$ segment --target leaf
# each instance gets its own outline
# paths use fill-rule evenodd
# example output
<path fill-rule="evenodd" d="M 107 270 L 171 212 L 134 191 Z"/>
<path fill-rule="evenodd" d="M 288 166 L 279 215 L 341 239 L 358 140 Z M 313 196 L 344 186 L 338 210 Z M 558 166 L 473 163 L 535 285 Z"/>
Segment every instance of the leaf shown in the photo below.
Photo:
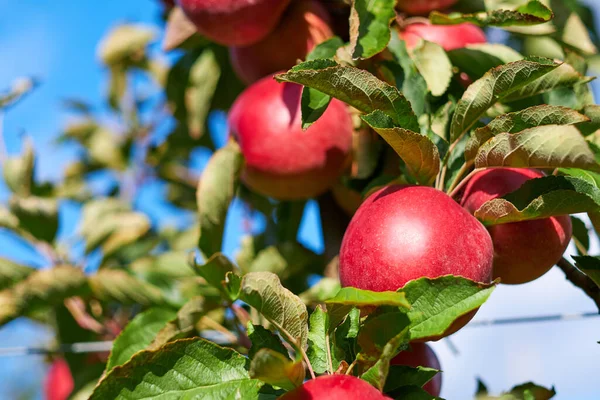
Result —
<path fill-rule="evenodd" d="M 65 299 L 76 296 L 84 296 L 90 293 L 85 275 L 81 269 L 71 266 L 61 265 L 49 269 L 39 270 L 32 273 L 25 279 L 10 288 L 0 292 L 0 326 L 20 316 L 26 316 L 46 308 L 62 304 Z"/>
<path fill-rule="evenodd" d="M 197 29 L 193 23 L 188 18 L 180 7 L 174 7 L 169 14 L 166 25 L 165 32 L 162 44 L 162 49 L 165 51 L 169 51 L 180 47 L 189 39 L 197 33 Z"/>
<path fill-rule="evenodd" d="M 480 147 L 475 158 L 475 168 L 494 167 L 525 167 L 548 168 L 579 168 L 594 171 L 600 171 L 600 166 L 596 163 L 594 155 L 583 137 L 575 127 L 567 125 L 546 125 L 524 130 L 516 134 L 502 133 L 495 136 Z"/>
<path fill-rule="evenodd" d="M 305 377 L 305 369 L 301 360 L 294 362 L 280 353 L 270 349 L 263 348 L 257 352 L 251 362 L 249 373 L 251 378 L 260 380 L 274 386 L 283 388 L 287 390 L 292 390 L 301 385 Z"/>
<path fill-rule="evenodd" d="M 221 69 L 215 54 L 212 50 L 206 48 L 194 63 L 190 69 L 188 86 L 185 91 L 185 102 L 187 113 L 187 122 L 189 131 L 191 137 L 196 139 L 202 136 L 215 92 L 221 75 Z"/>
<path fill-rule="evenodd" d="M 441 398 L 435 397 L 430 394 L 422 388 L 414 385 L 408 386 L 403 386 L 396 390 L 394 393 L 397 399 L 416 400 L 437 400 Z"/>
<path fill-rule="evenodd" d="M 201 232 L 198 246 L 207 258 L 221 250 L 226 217 L 229 206 L 236 192 L 243 163 L 243 159 L 238 145 L 233 141 L 229 141 L 227 145 L 214 153 L 204 171 L 197 190 L 197 201 Z"/>
<path fill-rule="evenodd" d="M 150 284 L 137 279 L 124 270 L 108 269 L 102 269 L 96 274 L 89 277 L 89 283 L 93 293 L 97 297 L 102 300 L 116 302 L 124 305 L 137 304 L 144 306 L 164 306 L 169 305 L 167 300 L 158 288 Z"/>
<path fill-rule="evenodd" d="M 282 286 L 277 275 L 269 272 L 252 272 L 243 276 L 241 283 L 240 299 L 256 309 L 269 321 L 290 344 L 297 348 L 304 349 L 306 346 L 308 338 L 308 315 L 306 307 L 302 301 L 294 294 Z"/>
<path fill-rule="evenodd" d="M 600 257 L 586 256 L 572 256 L 575 261 L 576 267 L 584 273 L 594 281 L 599 288 L 600 286 Z"/>
<path fill-rule="evenodd" d="M 472 79 L 478 79 L 491 69 L 507 63 L 518 61 L 523 59 L 524 57 L 513 49 L 503 44 L 489 43 L 471 44 L 465 47 L 449 51 L 447 56 L 451 59 L 452 64 L 468 75 Z"/>
<path fill-rule="evenodd" d="M 434 143 L 428 137 L 412 131 L 397 127 L 393 127 L 391 120 L 386 115 L 379 111 L 376 111 L 368 115 L 362 116 L 362 119 L 386 141 L 403 160 L 409 173 L 420 183 L 425 185 L 429 185 L 434 181 L 440 166 L 440 159 L 438 150 Z"/>
<path fill-rule="evenodd" d="M 551 10 L 538 0 L 532 0 L 527 3 L 519 7 L 515 10 L 493 10 L 486 13 L 470 14 L 463 14 L 457 13 L 445 14 L 435 11 L 430 14 L 430 19 L 433 24 L 451 25 L 469 22 L 483 27 L 490 26 L 502 27 L 515 26 L 525 26 L 541 24 L 550 21 L 554 16 Z"/>
<path fill-rule="evenodd" d="M 597 49 L 590 37 L 588 29 L 577 14 L 578 13 L 571 13 L 566 22 L 563 30 L 562 41 L 568 45 L 577 49 L 588 55 L 597 53 Z"/>
<path fill-rule="evenodd" d="M 35 269 L 27 266 L 16 263 L 6 258 L 0 257 L 0 290 L 6 289 L 23 280 L 36 271 Z"/>
<path fill-rule="evenodd" d="M 205 302 L 203 296 L 197 296 L 192 298 L 177 312 L 176 316 L 160 329 L 160 330 L 155 336 L 151 344 L 146 347 L 150 350 L 154 350 L 167 343 L 172 341 L 190 336 L 195 333 L 195 325 L 202 317 L 206 312 L 204 304 Z"/>
<path fill-rule="evenodd" d="M 40 84 L 38 81 L 30 77 L 21 77 L 13 81 L 11 87 L 9 91 L 0 93 L 0 110 L 5 110 L 14 105 L 15 105 Z"/>
<path fill-rule="evenodd" d="M 151 308 L 138 315 L 128 323 L 114 341 L 112 350 L 107 363 L 106 370 L 108 372 L 117 366 L 125 363 L 137 352 L 144 349 L 151 344 L 155 337 L 168 321 L 177 314 L 172 310 L 157 308 Z"/>
<path fill-rule="evenodd" d="M 509 394 L 515 396 L 516 399 L 531 400 L 548 400 L 552 398 L 556 393 L 555 388 L 550 389 L 537 385 L 532 382 L 529 382 L 516 386 L 509 392 Z"/>
<path fill-rule="evenodd" d="M 417 116 L 422 115 L 425 111 L 425 107 L 427 95 L 427 84 L 425 80 L 418 70 L 416 65 L 408 53 L 406 46 L 406 42 L 402 40 L 396 35 L 393 34 L 388 47 L 397 64 L 401 65 L 402 73 L 400 77 L 396 78 L 397 86 L 399 81 L 401 82 L 401 91 L 410 103 Z M 392 62 L 391 68 L 397 68 L 396 64 Z M 390 64 L 383 64 L 389 67 Z"/>
<path fill-rule="evenodd" d="M 24 197 L 13 196 L 9 202 L 10 210 L 14 216 L 18 218 L 18 228 L 29 233 L 36 239 L 49 243 L 53 242 L 59 227 L 58 208 L 57 200 L 52 198 L 45 198 L 32 196 Z"/>
<path fill-rule="evenodd" d="M 302 127 L 303 130 L 307 129 L 315 122 L 319 119 L 326 110 L 331 100 L 330 96 L 310 87 L 304 87 L 302 92 L 301 101 Z"/>
<path fill-rule="evenodd" d="M 402 292 L 395 292 L 391 291 L 377 292 L 350 287 L 344 287 L 339 290 L 335 297 L 327 300 L 325 304 L 332 305 L 346 305 L 360 307 L 392 306 L 406 308 L 410 308 L 410 304 L 407 300 L 405 294 Z"/>
<path fill-rule="evenodd" d="M 415 368 L 403 365 L 391 365 L 389 369 L 388 376 L 383 390 L 385 394 L 404 386 L 416 386 L 421 387 L 431 380 L 439 371 L 432 368 L 420 367 Z"/>
<path fill-rule="evenodd" d="M 404 311 L 393 311 L 367 318 L 360 330 L 357 339 L 360 349 L 360 358 L 367 360 L 379 360 L 383 352 L 386 345 L 397 336 L 401 334 L 406 335 L 406 344 L 408 341 L 408 328 L 411 322 Z M 394 351 L 392 357 L 396 355 L 396 351 Z"/>
<path fill-rule="evenodd" d="M 339 291 L 341 287 L 338 278 L 333 278 L 325 277 L 320 280 L 314 285 L 304 292 L 299 294 L 299 297 L 307 304 L 321 303 L 335 296 Z"/>
<path fill-rule="evenodd" d="M 484 284 L 471 281 L 461 277 L 446 276 L 434 279 L 424 278 L 408 282 L 402 290 L 411 306 L 408 315 L 411 322 L 410 327 L 410 340 L 424 339 L 439 336 L 447 330 L 457 318 L 477 309 L 488 299 L 495 287 L 494 284 Z"/>
<path fill-rule="evenodd" d="M 517 133 L 530 128 L 548 125 L 569 125 L 581 123 L 589 120 L 589 118 L 572 109 L 558 106 L 540 105 L 515 112 L 501 115 L 497 117 L 484 127 L 476 129 L 474 133 L 467 143 L 465 153 L 465 157 L 467 161 L 475 159 L 480 146 L 493 137 L 502 133 Z"/>
<path fill-rule="evenodd" d="M 420 131 L 416 116 L 412 110 L 410 104 L 396 88 L 378 79 L 367 71 L 353 67 L 339 65 L 331 60 L 315 60 L 298 64 L 286 73 L 276 75 L 277 81 L 294 82 L 316 89 L 330 96 L 337 98 L 367 114 L 379 109 L 389 116 L 397 126 L 414 131 Z"/>
<path fill-rule="evenodd" d="M 331 374 L 336 370 L 339 365 L 334 365 L 332 358 L 332 351 L 329 338 L 330 332 L 329 316 L 322 306 L 318 305 L 310 317 L 310 327 L 308 335 L 308 343 L 307 356 L 315 373 L 319 374 L 323 374 L 327 372 Z"/>
<path fill-rule="evenodd" d="M 350 15 L 350 51 L 353 59 L 365 59 L 370 58 L 384 50 L 390 39 L 390 24 L 395 16 L 395 0 L 353 0 Z"/>
<path fill-rule="evenodd" d="M 338 49 L 344 45 L 344 41 L 337 36 L 335 36 L 322 42 L 315 46 L 311 52 L 306 56 L 306 61 L 310 61 L 320 59 L 324 59 L 333 58 L 336 54 Z"/>
<path fill-rule="evenodd" d="M 104 64 L 110 66 L 129 62 L 143 58 L 146 46 L 155 39 L 155 31 L 148 27 L 141 25 L 132 25 L 121 25 L 114 28 L 104 37 L 99 45 L 98 53 L 101 60 Z"/>
<path fill-rule="evenodd" d="M 527 220 L 545 218 L 552 216 L 575 214 L 581 212 L 596 211 L 600 206 L 600 189 L 586 180 L 570 176 L 549 176 L 545 177 L 529 180 L 518 189 L 500 198 L 494 199 L 485 203 L 475 212 L 475 216 L 486 226 Z"/>
<path fill-rule="evenodd" d="M 232 292 L 227 289 L 226 282 L 228 273 L 236 271 L 235 267 L 228 258 L 221 253 L 215 253 L 206 263 L 200 266 L 196 266 L 196 270 L 200 276 L 201 276 L 206 280 L 208 284 L 218 289 L 227 300 L 235 301 L 237 297 L 237 289 Z"/>
<path fill-rule="evenodd" d="M 252 359 L 254 358 L 258 351 L 264 348 L 277 352 L 286 357 L 289 357 L 289 353 L 278 336 L 269 330 L 260 325 L 255 325 L 249 322 L 247 328 L 247 334 L 252 343 L 252 346 L 249 351 L 248 356 Z"/>
<path fill-rule="evenodd" d="M 90 398 L 91 400 L 116 399 L 135 399 L 160 398 L 165 400 L 187 398 L 214 398 L 231 400 L 239 398 L 250 399 L 258 399 L 258 392 L 262 385 L 261 381 L 250 379 L 246 369 L 249 362 L 245 357 L 231 349 L 221 347 L 208 341 L 198 338 L 181 340 L 169 343 L 154 351 L 147 350 L 136 353 L 128 363 L 113 369 L 101 380 Z"/>
<path fill-rule="evenodd" d="M 579 255 L 585 255 L 589 251 L 590 243 L 589 235 L 589 231 L 584 222 L 580 219 L 571 215 L 572 231 L 572 238 L 576 246 L 576 249 Z"/>
<path fill-rule="evenodd" d="M 513 93 L 542 77 L 560 66 L 550 60 L 536 59 L 540 62 L 528 60 L 517 61 L 499 66 L 489 71 L 481 78 L 469 86 L 458 103 L 452 122 L 450 136 L 450 141 L 454 142 L 472 127 L 475 122 L 495 103 L 503 100 Z M 537 92 L 531 86 L 528 95 L 533 95 Z"/>
<path fill-rule="evenodd" d="M 10 190 L 14 193 L 20 196 L 25 197 L 29 196 L 34 185 L 34 174 L 35 156 L 33 148 L 30 142 L 27 141 L 22 155 L 15 157 L 7 157 L 2 167 L 4 181 Z"/>
<path fill-rule="evenodd" d="M 419 71 L 425 80 L 428 88 L 433 96 L 440 96 L 444 94 L 448 88 L 453 74 L 452 65 L 445 51 L 439 44 L 423 40 L 412 50 L 412 57 Z"/>

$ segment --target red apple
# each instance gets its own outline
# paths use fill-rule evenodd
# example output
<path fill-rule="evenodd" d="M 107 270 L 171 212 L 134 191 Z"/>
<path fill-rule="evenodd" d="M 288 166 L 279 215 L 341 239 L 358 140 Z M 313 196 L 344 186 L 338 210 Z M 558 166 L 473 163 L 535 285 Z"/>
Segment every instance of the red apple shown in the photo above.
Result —
<path fill-rule="evenodd" d="M 415 368 L 419 366 L 441 370 L 439 361 L 436 355 L 429 345 L 422 343 L 411 343 L 411 348 L 398 354 L 390 363 L 392 365 L 403 365 Z M 437 397 L 440 395 L 442 382 L 442 377 L 440 373 L 438 373 L 422 387 L 431 395 Z"/>
<path fill-rule="evenodd" d="M 344 170 L 351 149 L 353 125 L 346 105 L 333 98 L 324 114 L 306 131 L 302 131 L 300 105 L 302 86 L 291 83 L 278 83 L 270 76 L 264 78 L 250 86 L 236 99 L 229 115 L 229 129 L 238 142 L 245 159 L 245 166 L 242 172 L 242 179 L 250 188 L 264 195 L 283 200 L 304 199 L 314 197 L 328 190 L 337 180 Z"/>
<path fill-rule="evenodd" d="M 304 0 L 293 3 L 284 14 L 279 24 L 271 33 L 258 43 L 243 47 L 230 47 L 230 54 L 232 66 L 241 80 L 248 84 L 252 83 L 263 77 L 281 70 L 286 70 L 294 66 L 298 60 L 304 60 L 309 52 L 318 44 L 332 37 L 333 33 L 329 25 L 329 16 L 323 6 L 314 0 Z"/>
<path fill-rule="evenodd" d="M 572 232 L 572 226 L 569 216 L 560 216 L 491 226 L 489 230 L 494 246 L 494 278 L 501 278 L 501 283 L 516 284 L 528 282 L 538 278 L 548 271 L 562 256 L 570 240 Z M 502 196 L 517 189 L 528 180 L 545 176 L 540 171 L 532 169 L 499 168 L 485 170 L 475 175 L 466 185 L 461 203 L 469 212 L 473 213 L 486 201 Z"/>
<path fill-rule="evenodd" d="M 74 386 L 73 378 L 67 362 L 63 359 L 56 359 L 51 365 L 46 376 L 44 384 L 45 400 L 66 400 L 73 390 Z"/>
<path fill-rule="evenodd" d="M 409 14 L 416 15 L 426 15 L 435 10 L 442 10 L 452 6 L 459 1 L 457 0 L 397 0 L 397 8 Z"/>
<path fill-rule="evenodd" d="M 234 46 L 249 45 L 257 42 L 264 38 L 275 28 L 282 14 L 291 0 L 178 0 L 179 5 L 188 17 L 196 26 L 199 32 L 214 42 L 227 46 Z"/>
<path fill-rule="evenodd" d="M 462 48 L 470 44 L 487 43 L 485 34 L 482 29 L 475 25 L 466 23 L 455 25 L 435 25 L 423 23 L 414 23 L 403 26 L 399 34 L 400 38 L 406 41 L 407 48 L 412 49 L 418 44 L 421 39 L 436 43 L 443 47 L 447 51 Z"/>
<path fill-rule="evenodd" d="M 280 397 L 281 400 L 383 400 L 391 398 L 384 395 L 375 388 L 365 381 L 350 375 L 324 375 L 308 381 L 294 390 L 287 393 Z"/>
<path fill-rule="evenodd" d="M 365 200 L 354 215 L 345 233 L 340 250 L 339 267 L 340 280 L 343 287 L 353 287 L 375 291 L 394 291 L 403 287 L 409 281 L 424 277 L 434 278 L 450 274 L 460 276 L 479 282 L 491 282 L 493 250 L 491 238 L 484 226 L 445 193 L 430 187 L 394 185 L 379 189 Z M 457 331 L 473 317 L 475 311 L 461 316 L 442 336 L 426 339 L 435 340 Z"/>

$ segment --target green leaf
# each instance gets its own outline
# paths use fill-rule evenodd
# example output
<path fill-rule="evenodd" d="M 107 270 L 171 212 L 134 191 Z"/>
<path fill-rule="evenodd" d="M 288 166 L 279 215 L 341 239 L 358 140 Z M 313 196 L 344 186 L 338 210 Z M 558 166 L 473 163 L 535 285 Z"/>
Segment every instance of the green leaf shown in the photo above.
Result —
<path fill-rule="evenodd" d="M 27 232 L 37 239 L 49 243 L 53 242 L 59 227 L 58 208 L 58 203 L 56 199 L 31 196 L 23 197 L 14 196 L 9 200 L 10 212 L 19 219 L 19 228 Z"/>
<path fill-rule="evenodd" d="M 360 307 L 367 307 L 390 306 L 401 307 L 406 309 L 410 308 L 410 304 L 407 300 L 405 293 L 401 292 L 386 291 L 382 292 L 377 292 L 350 287 L 346 287 L 339 290 L 335 297 L 327 300 L 325 304 L 332 305 L 344 305 Z"/>
<path fill-rule="evenodd" d="M 66 298 L 77 296 L 84 296 L 89 294 L 89 287 L 83 271 L 79 268 L 68 266 L 59 266 L 48 269 L 40 270 L 33 272 L 25 279 L 10 288 L 0 292 L 0 326 L 20 316 L 26 316 L 44 309 L 62 304 Z"/>
<path fill-rule="evenodd" d="M 221 76 L 221 69 L 219 64 L 213 51 L 207 48 L 198 58 L 191 67 L 189 75 L 189 82 L 185 92 L 185 101 L 187 113 L 187 122 L 190 135 L 194 138 L 198 138 L 203 134 L 207 119 L 219 80 Z"/>
<path fill-rule="evenodd" d="M 306 61 L 310 61 L 320 59 L 325 59 L 334 58 L 336 54 L 338 49 L 344 45 L 344 41 L 337 36 L 335 36 L 322 42 L 315 46 L 311 52 L 306 56 Z"/>
<path fill-rule="evenodd" d="M 407 334 L 410 321 L 406 313 L 401 311 L 395 311 L 391 312 L 386 312 L 379 315 L 371 316 L 365 321 L 359 332 L 357 340 L 360 347 L 360 353 L 361 359 L 370 360 L 378 360 L 382 354 L 386 345 L 395 337 L 403 332 Z M 408 335 L 406 335 L 406 344 L 408 341 Z M 394 352 L 393 357 L 398 352 Z"/>
<path fill-rule="evenodd" d="M 102 269 L 96 274 L 89 277 L 89 283 L 94 295 L 100 299 L 106 301 L 113 301 L 124 305 L 137 304 L 144 306 L 165 306 L 169 305 L 168 301 L 162 293 L 159 288 L 138 279 L 123 270 L 111 269 Z"/>
<path fill-rule="evenodd" d="M 588 29 L 576 13 L 571 13 L 564 26 L 562 37 L 562 41 L 568 45 L 573 47 L 588 55 L 597 53 L 597 49 L 590 37 Z"/>
<path fill-rule="evenodd" d="M 181 340 L 169 343 L 157 350 L 137 352 L 125 365 L 114 368 L 103 378 L 95 389 L 90 399 L 95 400 L 107 399 L 126 400 L 160 398 L 165 400 L 187 398 L 214 398 L 231 400 L 239 398 L 250 399 L 258 399 L 258 392 L 263 384 L 257 380 L 250 379 L 247 370 L 249 362 L 245 357 L 231 349 L 221 347 L 208 341 L 198 338 Z"/>
<path fill-rule="evenodd" d="M 315 373 L 319 374 L 335 372 L 338 366 L 333 364 L 332 355 L 332 351 L 329 338 L 330 332 L 329 316 L 322 306 L 318 305 L 310 317 L 310 327 L 308 335 L 308 343 L 307 356 L 312 366 Z"/>
<path fill-rule="evenodd" d="M 325 277 L 320 280 L 314 285 L 304 292 L 299 294 L 299 296 L 307 305 L 310 304 L 321 303 L 335 296 L 339 291 L 341 287 L 338 278 L 331 278 Z"/>
<path fill-rule="evenodd" d="M 350 15 L 350 49 L 353 59 L 364 59 L 372 57 L 384 50 L 390 39 L 390 24 L 395 16 L 395 0 L 353 0 Z"/>
<path fill-rule="evenodd" d="M 131 62 L 143 58 L 145 49 L 155 37 L 155 33 L 154 29 L 141 25 L 136 25 L 131 24 L 127 25 L 121 25 L 114 28 L 103 38 L 99 46 L 99 57 L 104 64 L 109 66 Z"/>
<path fill-rule="evenodd" d="M 416 116 L 412 110 L 410 104 L 402 94 L 394 87 L 378 79 L 370 73 L 364 70 L 348 66 L 341 66 L 331 60 L 315 60 L 298 64 L 286 73 L 276 75 L 277 81 L 295 82 L 318 90 L 328 95 L 339 99 L 365 113 L 370 113 L 376 110 L 380 110 L 389 116 L 397 126 L 414 131 L 420 131 Z"/>
<path fill-rule="evenodd" d="M 12 106 L 16 104 L 21 100 L 34 89 L 39 85 L 39 82 L 32 78 L 28 77 L 23 77 L 17 79 L 13 81 L 11 87 L 9 91 L 0 93 L 0 110 L 7 109 Z"/>
<path fill-rule="evenodd" d="M 519 7 L 515 10 L 493 10 L 486 13 L 470 14 L 463 14 L 457 13 L 445 14 L 435 11 L 430 14 L 430 19 L 433 24 L 451 25 L 469 22 L 483 27 L 490 26 L 502 27 L 515 26 L 525 26 L 541 24 L 550 21 L 554 16 L 551 10 L 538 0 L 531 0 L 526 4 Z"/>
<path fill-rule="evenodd" d="M 440 166 L 440 159 L 438 150 L 434 143 L 428 137 L 409 130 L 393 126 L 392 122 L 389 117 L 380 111 L 376 111 L 368 115 L 362 116 L 362 119 L 386 141 L 403 160 L 409 173 L 420 183 L 424 185 L 429 185 L 434 181 Z"/>
<path fill-rule="evenodd" d="M 252 359 L 254 358 L 258 351 L 264 348 L 277 352 L 286 357 L 289 357 L 289 353 L 278 336 L 269 330 L 260 325 L 255 325 L 249 322 L 247 328 L 248 336 L 252 343 L 252 346 L 249 351 L 248 356 Z"/>
<path fill-rule="evenodd" d="M 433 96 L 440 96 L 444 94 L 448 88 L 453 74 L 452 65 L 445 51 L 439 44 L 423 40 L 412 51 L 412 57 L 419 71 L 425 80 L 428 88 Z"/>
<path fill-rule="evenodd" d="M 301 360 L 294 362 L 287 357 L 278 352 L 267 348 L 263 348 L 256 353 L 251 362 L 249 373 L 251 378 L 260 380 L 273 386 L 280 387 L 288 390 L 292 390 L 301 385 L 305 377 L 305 369 Z"/>
<path fill-rule="evenodd" d="M 150 350 L 154 350 L 167 343 L 178 339 L 182 339 L 190 336 L 194 334 L 196 330 L 196 325 L 201 318 L 205 315 L 206 311 L 204 304 L 204 296 L 197 296 L 192 298 L 177 312 L 176 316 L 160 329 L 153 339 L 151 344 L 147 347 Z"/>
<path fill-rule="evenodd" d="M 151 308 L 138 315 L 132 320 L 127 325 L 115 340 L 111 352 L 106 368 L 106 372 L 112 370 L 113 368 L 126 362 L 137 352 L 144 349 L 151 344 L 155 337 L 168 321 L 172 319 L 176 314 L 173 310 L 155 308 Z"/>
<path fill-rule="evenodd" d="M 302 125 L 302 129 L 307 129 L 315 122 L 319 119 L 326 110 L 331 100 L 330 96 L 310 87 L 304 87 L 302 92 L 301 101 Z"/>
<path fill-rule="evenodd" d="M 199 247 L 205 257 L 209 257 L 221 250 L 226 217 L 228 209 L 238 187 L 243 160 L 239 147 L 234 141 L 229 141 L 227 145 L 214 153 L 203 172 L 197 191 L 197 201 L 201 232 L 199 242 Z"/>
<path fill-rule="evenodd" d="M 518 61 L 523 59 L 524 57 L 513 49 L 505 45 L 492 43 L 485 43 L 483 44 L 470 44 L 463 48 L 455 49 L 447 52 L 452 64 L 468 75 L 472 79 L 478 79 L 491 69 L 507 63 Z"/>
<path fill-rule="evenodd" d="M 461 277 L 451 276 L 446 276 L 434 279 L 424 278 L 408 282 L 402 290 L 411 306 L 408 315 L 411 322 L 410 329 L 410 339 L 415 340 L 436 337 L 444 333 L 456 319 L 475 310 L 485 302 L 495 288 L 494 284 L 477 283 Z"/>
<path fill-rule="evenodd" d="M 577 217 L 571 216 L 572 230 L 572 238 L 576 245 L 576 249 L 579 255 L 585 255 L 588 251 L 590 246 L 589 231 L 587 227 L 583 221 Z"/>
<path fill-rule="evenodd" d="M 586 256 L 573 256 L 577 268 L 579 269 L 594 281 L 599 288 L 600 286 L 600 257 Z"/>
<path fill-rule="evenodd" d="M 495 167 L 525 167 L 548 168 L 579 168 L 594 171 L 600 171 L 600 166 L 595 160 L 594 156 L 587 143 L 577 128 L 567 125 L 547 125 L 524 130 L 516 134 L 502 133 L 495 136 L 480 147 L 475 158 L 475 164 L 476 168 Z"/>
<path fill-rule="evenodd" d="M 36 271 L 35 269 L 27 266 L 16 263 L 6 258 L 0 257 L 0 290 L 6 289 L 23 280 Z"/>
<path fill-rule="evenodd" d="M 487 110 L 497 102 L 503 100 L 513 93 L 542 77 L 560 66 L 551 60 L 535 59 L 539 61 L 525 60 L 517 61 L 499 66 L 487 72 L 483 77 L 471 84 L 457 104 L 451 127 L 450 141 L 454 142 L 472 127 Z M 538 92 L 531 88 L 527 94 L 531 96 Z"/>
<path fill-rule="evenodd" d="M 222 293 L 223 297 L 232 301 L 236 301 L 237 290 L 229 291 L 227 285 L 227 274 L 231 272 L 233 273 L 237 270 L 233 263 L 225 256 L 221 253 L 214 253 L 206 263 L 200 266 L 196 266 L 196 270 L 200 276 L 201 276 L 206 280 L 208 284 L 218 289 Z"/>
<path fill-rule="evenodd" d="M 401 91 L 410 103 L 417 116 L 422 115 L 425 111 L 425 107 L 427 96 L 427 84 L 424 78 L 419 72 L 415 63 L 409 55 L 407 50 L 405 41 L 401 40 L 397 35 L 393 34 L 388 47 L 397 64 L 401 65 L 402 73 L 396 80 L 401 82 Z M 394 69 L 398 67 L 394 63 L 384 65 Z"/>
<path fill-rule="evenodd" d="M 523 384 L 516 386 L 508 393 L 518 400 L 548 400 L 552 398 L 556 393 L 555 388 L 550 389 L 537 385 L 532 382 L 528 382 Z"/>
<path fill-rule="evenodd" d="M 290 344 L 299 349 L 305 349 L 308 338 L 308 315 L 306 307 L 300 299 L 286 288 L 282 286 L 277 275 L 269 272 L 253 272 L 245 275 L 242 279 L 240 289 L 240 299 L 256 309 L 269 321 Z"/>
<path fill-rule="evenodd" d="M 439 400 L 439 397 L 435 397 L 430 394 L 420 387 L 413 385 L 408 386 L 403 386 L 396 390 L 394 393 L 397 399 L 410 400 Z"/>
<path fill-rule="evenodd" d="M 16 157 L 7 157 L 2 167 L 4 181 L 10 190 L 14 193 L 20 196 L 25 197 L 29 196 L 34 185 L 34 175 L 35 155 L 32 145 L 27 141 L 25 147 L 23 154 Z"/>
<path fill-rule="evenodd" d="M 475 212 L 475 216 L 486 226 L 519 221 L 544 218 L 561 215 L 575 214 L 580 212 L 597 211 L 600 206 L 600 189 L 587 181 L 573 176 L 549 176 L 545 177 L 529 180 L 518 189 L 500 198 L 494 199 L 485 203 Z"/>
<path fill-rule="evenodd" d="M 420 367 L 415 368 L 403 365 L 391 365 L 389 369 L 388 376 L 384 388 L 384 392 L 388 393 L 404 386 L 416 386 L 421 387 L 431 380 L 439 371 L 432 368 Z"/>
<path fill-rule="evenodd" d="M 484 127 L 476 129 L 474 133 L 467 143 L 465 153 L 465 157 L 467 161 L 474 160 L 480 147 L 487 141 L 493 137 L 502 133 L 517 133 L 530 128 L 548 125 L 571 125 L 589 121 L 589 118 L 572 109 L 558 106 L 540 105 L 515 112 L 501 115 L 497 117 Z"/>

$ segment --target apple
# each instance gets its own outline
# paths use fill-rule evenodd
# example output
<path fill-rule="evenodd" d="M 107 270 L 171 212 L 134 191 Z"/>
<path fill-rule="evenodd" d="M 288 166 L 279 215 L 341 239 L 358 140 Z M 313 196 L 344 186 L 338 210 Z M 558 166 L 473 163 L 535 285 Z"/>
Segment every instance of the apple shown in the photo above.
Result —
<path fill-rule="evenodd" d="M 390 185 L 375 192 L 364 201 L 354 215 L 343 237 L 339 258 L 339 274 L 342 287 L 353 287 L 374 291 L 394 291 L 405 286 L 410 281 L 424 277 L 435 278 L 449 274 L 460 276 L 478 282 L 489 283 L 492 275 L 493 246 L 490 236 L 484 226 L 456 202 L 444 193 L 431 187 L 418 186 Z M 462 327 L 475 315 L 474 311 L 460 317 L 441 336 L 427 339 L 435 340 L 453 333 Z"/>
<path fill-rule="evenodd" d="M 248 46 L 236 46 L 229 49 L 232 66 L 237 75 L 243 82 L 250 84 L 265 76 L 281 70 L 286 70 L 294 66 L 298 60 L 304 60 L 309 52 L 318 44 L 333 36 L 327 11 L 321 4 L 314 0 L 304 0 L 293 3 L 284 14 L 278 26 L 267 36 L 263 40 Z"/>
<path fill-rule="evenodd" d="M 419 366 L 441 370 L 439 361 L 436 355 L 429 345 L 422 343 L 411 343 L 411 348 L 398 354 L 398 355 L 391 360 L 391 365 L 403 365 L 415 368 Z M 432 396 L 437 397 L 440 395 L 442 382 L 442 376 L 439 372 L 428 382 L 422 388 Z"/>
<path fill-rule="evenodd" d="M 45 400 L 66 400 L 74 389 L 74 381 L 69 367 L 66 361 L 61 358 L 52 362 L 45 379 L 44 386 Z"/>
<path fill-rule="evenodd" d="M 323 193 L 333 185 L 344 171 L 351 151 L 353 126 L 347 106 L 334 98 L 322 116 L 304 132 L 301 127 L 301 113 L 300 106 L 302 86 L 292 83 L 278 83 L 272 76 L 268 76 L 249 86 L 235 101 L 229 114 L 229 130 L 238 143 L 245 158 L 245 165 L 242 172 L 242 181 L 258 193 L 281 200 L 307 199 Z"/>
<path fill-rule="evenodd" d="M 249 45 L 257 42 L 264 38 L 275 28 L 282 14 L 291 0 L 178 0 L 179 5 L 187 16 L 196 26 L 200 33 L 215 42 L 227 46 L 234 46 Z"/>
<path fill-rule="evenodd" d="M 285 394 L 278 399 L 282 400 L 380 400 L 391 399 L 365 381 L 350 375 L 324 375 L 308 381 L 301 386 Z"/>
<path fill-rule="evenodd" d="M 435 10 L 442 10 L 452 6 L 459 1 L 457 0 L 397 0 L 397 8 L 409 14 L 416 15 L 426 15 Z"/>
<path fill-rule="evenodd" d="M 422 39 L 439 44 L 447 51 L 465 47 L 470 44 L 487 43 L 485 34 L 482 29 L 475 25 L 468 23 L 464 23 L 456 25 L 436 25 L 418 22 L 406 25 L 401 28 L 399 35 L 401 39 L 405 40 L 408 49 L 414 48 L 419 42 Z"/>
<path fill-rule="evenodd" d="M 501 278 L 501 283 L 512 284 L 519 284 L 528 282 L 536 279 L 544 274 L 560 260 L 570 241 L 572 232 L 571 218 L 567 215 L 534 220 L 495 225 L 488 228 L 494 245 L 494 255 L 493 270 L 494 278 Z M 469 212 L 473 213 L 486 201 L 502 196 L 517 189 L 528 180 L 545 176 L 542 172 L 532 169 L 502 168 L 486 169 L 474 175 L 467 184 L 463 193 L 461 203 Z"/>

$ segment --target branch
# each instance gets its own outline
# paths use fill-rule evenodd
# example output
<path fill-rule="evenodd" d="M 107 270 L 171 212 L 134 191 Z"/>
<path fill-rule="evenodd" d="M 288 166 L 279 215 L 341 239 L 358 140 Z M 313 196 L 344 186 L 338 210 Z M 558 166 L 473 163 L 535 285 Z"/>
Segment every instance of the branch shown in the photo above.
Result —
<path fill-rule="evenodd" d="M 563 257 L 556 265 L 565 273 L 566 279 L 570 281 L 574 285 L 581 289 L 593 300 L 600 311 L 600 288 L 586 275 L 580 271 L 567 260 Z"/>

